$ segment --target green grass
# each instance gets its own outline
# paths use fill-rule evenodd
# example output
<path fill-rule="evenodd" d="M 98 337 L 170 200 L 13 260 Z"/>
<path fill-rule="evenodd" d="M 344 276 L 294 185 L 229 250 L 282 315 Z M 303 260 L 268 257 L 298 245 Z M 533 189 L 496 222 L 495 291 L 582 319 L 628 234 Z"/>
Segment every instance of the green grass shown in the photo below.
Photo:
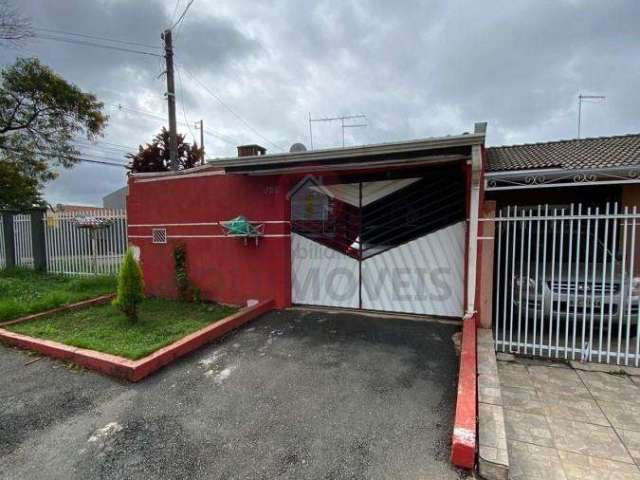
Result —
<path fill-rule="evenodd" d="M 43 311 L 63 305 L 98 296 L 103 294 L 115 292 L 116 288 L 116 278 L 111 276 L 70 277 L 43 273 L 25 269 L 0 270 L 0 322 Z"/>
<path fill-rule="evenodd" d="M 71 312 L 62 312 L 52 316 L 11 325 L 7 328 L 14 332 L 55 341 L 69 345 L 112 354 L 136 360 L 143 357 L 185 336 L 237 311 L 237 308 L 205 303 L 191 303 L 155 298 L 144 299 L 140 306 L 138 322 L 131 322 L 113 305 L 108 304 Z"/>

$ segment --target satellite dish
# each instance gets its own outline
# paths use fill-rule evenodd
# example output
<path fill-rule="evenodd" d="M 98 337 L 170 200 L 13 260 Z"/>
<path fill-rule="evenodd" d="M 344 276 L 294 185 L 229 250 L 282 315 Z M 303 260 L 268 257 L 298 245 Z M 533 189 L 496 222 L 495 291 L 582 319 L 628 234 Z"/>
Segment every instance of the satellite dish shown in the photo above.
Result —
<path fill-rule="evenodd" d="M 295 144 L 291 145 L 289 152 L 292 153 L 306 152 L 307 150 L 306 146 L 304 144 L 300 143 L 293 143 Z"/>

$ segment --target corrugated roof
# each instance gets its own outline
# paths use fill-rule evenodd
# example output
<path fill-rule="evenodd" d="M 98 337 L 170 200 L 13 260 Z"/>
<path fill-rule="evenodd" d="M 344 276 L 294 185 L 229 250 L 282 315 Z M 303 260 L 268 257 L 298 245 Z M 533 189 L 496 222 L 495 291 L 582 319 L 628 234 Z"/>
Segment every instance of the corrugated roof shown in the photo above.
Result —
<path fill-rule="evenodd" d="M 566 140 L 542 143 L 494 147 L 487 148 L 487 172 L 541 169 L 555 168 L 571 170 L 634 166 L 640 165 L 640 134 L 580 139 Z"/>

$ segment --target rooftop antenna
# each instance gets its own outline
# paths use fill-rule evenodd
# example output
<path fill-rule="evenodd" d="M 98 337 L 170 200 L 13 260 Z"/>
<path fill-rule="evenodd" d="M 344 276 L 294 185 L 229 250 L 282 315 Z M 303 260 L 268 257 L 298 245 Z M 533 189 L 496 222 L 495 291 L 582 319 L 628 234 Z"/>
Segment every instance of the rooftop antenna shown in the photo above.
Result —
<path fill-rule="evenodd" d="M 340 121 L 341 125 L 342 133 L 342 147 L 345 148 L 345 128 L 352 128 L 367 127 L 368 125 L 366 122 L 367 118 L 365 114 L 347 115 L 332 117 L 326 117 L 312 118 L 309 112 L 309 120 L 310 142 L 310 146 L 313 151 L 313 143 L 312 122 L 327 122 Z M 345 123 L 345 120 L 364 120 L 364 123 Z"/>
<path fill-rule="evenodd" d="M 583 101 L 598 100 L 603 100 L 607 97 L 600 95 L 585 95 L 579 94 L 578 99 L 578 125 L 577 138 L 580 139 L 581 137 L 581 115 L 582 105 Z"/>

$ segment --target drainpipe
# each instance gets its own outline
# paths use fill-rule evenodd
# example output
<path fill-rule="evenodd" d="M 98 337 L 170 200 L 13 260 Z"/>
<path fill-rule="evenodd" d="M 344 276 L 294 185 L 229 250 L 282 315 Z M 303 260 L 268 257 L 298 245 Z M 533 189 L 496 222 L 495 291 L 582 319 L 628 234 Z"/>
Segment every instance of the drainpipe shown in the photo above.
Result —
<path fill-rule="evenodd" d="M 476 312 L 475 304 L 476 300 L 477 265 L 478 249 L 478 230 L 480 202 L 480 192 L 482 177 L 482 148 L 479 144 L 472 147 L 471 170 L 471 184 L 469 216 L 469 229 L 467 279 L 467 302 L 465 314 L 465 318 L 473 316 Z M 474 133 L 486 133 L 486 122 L 475 123 Z"/>

